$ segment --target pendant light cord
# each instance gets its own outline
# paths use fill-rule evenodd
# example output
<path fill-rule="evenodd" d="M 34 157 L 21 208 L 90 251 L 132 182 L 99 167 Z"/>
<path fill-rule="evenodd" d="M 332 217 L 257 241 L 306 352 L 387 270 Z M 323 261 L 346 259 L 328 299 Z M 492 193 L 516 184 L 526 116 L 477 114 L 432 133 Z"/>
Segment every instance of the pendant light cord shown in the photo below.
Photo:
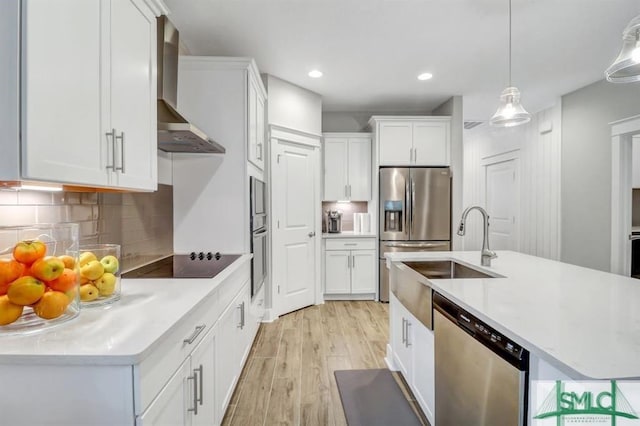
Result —
<path fill-rule="evenodd" d="M 508 9 L 509 15 L 509 56 L 508 54 L 509 62 L 509 87 L 513 86 L 512 85 L 512 68 L 511 70 L 512 64 L 512 27 L 511 29 L 512 23 L 512 0 L 509 0 L 509 11 Z"/>

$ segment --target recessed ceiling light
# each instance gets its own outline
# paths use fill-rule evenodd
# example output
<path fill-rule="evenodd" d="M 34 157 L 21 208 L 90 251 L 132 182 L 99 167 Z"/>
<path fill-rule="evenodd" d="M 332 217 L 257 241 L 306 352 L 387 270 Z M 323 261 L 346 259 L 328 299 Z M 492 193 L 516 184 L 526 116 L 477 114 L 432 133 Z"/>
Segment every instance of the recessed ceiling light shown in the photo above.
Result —
<path fill-rule="evenodd" d="M 317 70 L 313 70 L 308 73 L 309 77 L 315 78 L 319 78 L 323 76 L 323 74 L 321 71 Z"/>
<path fill-rule="evenodd" d="M 419 74 L 417 78 L 422 81 L 431 79 L 434 76 L 430 73 L 426 72 L 426 73 Z"/>

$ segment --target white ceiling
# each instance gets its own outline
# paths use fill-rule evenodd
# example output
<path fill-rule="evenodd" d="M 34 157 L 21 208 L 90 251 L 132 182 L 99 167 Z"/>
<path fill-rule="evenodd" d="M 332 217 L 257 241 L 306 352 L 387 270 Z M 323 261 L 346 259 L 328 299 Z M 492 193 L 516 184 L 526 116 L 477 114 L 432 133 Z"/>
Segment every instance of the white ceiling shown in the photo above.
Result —
<path fill-rule="evenodd" d="M 180 31 L 182 41 L 194 55 L 254 56 L 261 72 L 269 73 L 321 94 L 325 111 L 397 112 L 428 112 L 452 95 L 464 95 L 465 120 L 487 120 L 496 109 L 500 92 L 507 85 L 508 75 L 507 46 L 508 35 L 507 0 L 164 0 L 172 12 L 170 18 Z M 554 104 L 558 97 L 603 78 L 603 71 L 618 54 L 623 28 L 640 10 L 640 0 L 513 0 L 513 82 L 522 92 L 523 105 L 532 113 Z M 321 79 L 312 79 L 306 74 L 315 67 L 325 73 Z M 416 76 L 423 71 L 433 72 L 434 78 L 428 81 L 418 81 Z"/>

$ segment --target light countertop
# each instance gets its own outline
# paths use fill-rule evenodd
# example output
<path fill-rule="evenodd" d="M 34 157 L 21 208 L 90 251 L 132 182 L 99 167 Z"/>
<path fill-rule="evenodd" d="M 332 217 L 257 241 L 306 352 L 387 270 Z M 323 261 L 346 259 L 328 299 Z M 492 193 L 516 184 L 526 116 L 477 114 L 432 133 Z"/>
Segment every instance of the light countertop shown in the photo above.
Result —
<path fill-rule="evenodd" d="M 386 253 L 387 260 L 392 262 L 450 259 L 506 277 L 485 279 L 422 279 L 437 291 L 520 344 L 536 355 L 574 378 L 610 379 L 615 378 L 640 378 L 640 280 L 509 251 L 499 251 L 490 268 L 480 267 L 480 251 L 461 252 Z"/>
<path fill-rule="evenodd" d="M 185 315 L 194 310 L 230 275 L 251 259 L 251 254 L 242 256 L 214 278 L 152 279 L 123 279 L 121 300 L 107 307 L 84 308 L 78 317 L 53 328 L 29 335 L 0 336 L 0 363 L 28 363 L 106 365 L 132 365 L 144 359 L 161 340 Z"/>
<path fill-rule="evenodd" d="M 340 233 L 323 233 L 321 238 L 375 238 L 378 236 L 374 233 L 355 233 L 352 231 L 343 231 Z"/>

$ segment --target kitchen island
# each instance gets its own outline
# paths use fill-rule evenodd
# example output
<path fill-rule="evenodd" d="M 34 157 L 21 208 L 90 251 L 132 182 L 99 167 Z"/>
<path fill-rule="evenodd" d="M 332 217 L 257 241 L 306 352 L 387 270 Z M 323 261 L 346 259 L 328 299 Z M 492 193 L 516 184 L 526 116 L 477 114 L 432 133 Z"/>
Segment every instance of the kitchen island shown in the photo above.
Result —
<path fill-rule="evenodd" d="M 258 328 L 259 314 L 250 301 L 250 255 L 243 255 L 213 278 L 153 279 L 123 279 L 121 300 L 109 306 L 83 309 L 77 318 L 48 330 L 26 335 L 0 336 L 0 375 L 4 384 L 0 389 L 1 424 L 19 425 L 80 424 L 104 425 L 191 424 L 191 416 L 197 416 L 207 424 L 220 423 L 221 419 Z M 32 404 L 34 394 L 38 395 L 36 404 Z"/>

